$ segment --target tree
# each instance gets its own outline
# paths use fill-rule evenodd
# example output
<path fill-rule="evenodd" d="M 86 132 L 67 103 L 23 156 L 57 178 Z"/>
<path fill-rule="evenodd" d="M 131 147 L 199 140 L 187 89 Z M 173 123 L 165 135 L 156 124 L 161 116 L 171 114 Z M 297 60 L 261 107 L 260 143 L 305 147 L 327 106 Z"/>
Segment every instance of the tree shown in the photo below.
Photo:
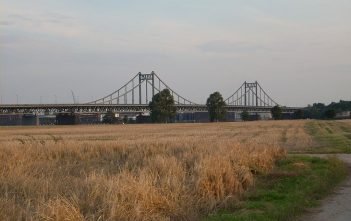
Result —
<path fill-rule="evenodd" d="M 250 118 L 249 114 L 247 110 L 243 110 L 245 111 L 241 112 L 241 119 L 244 121 L 248 121 Z"/>
<path fill-rule="evenodd" d="M 206 105 L 209 112 L 210 121 L 212 122 L 216 121 L 220 121 L 225 119 L 226 110 L 225 109 L 225 105 L 226 105 L 221 94 L 219 92 L 215 92 L 211 94 L 207 100 Z"/>
<path fill-rule="evenodd" d="M 150 101 L 149 105 L 151 112 L 151 114 L 150 114 L 152 122 L 156 122 L 163 123 L 171 122 L 174 118 L 176 114 L 176 108 L 174 103 L 174 99 L 169 90 L 165 89 L 160 92 L 154 95 L 151 102 Z"/>
<path fill-rule="evenodd" d="M 136 123 L 140 124 L 145 123 L 151 123 L 152 121 L 151 122 L 151 118 L 152 117 L 143 115 L 140 113 L 136 118 Z"/>
<path fill-rule="evenodd" d="M 336 111 L 333 109 L 329 109 L 324 112 L 324 117 L 328 119 L 332 119 L 335 118 L 336 114 Z"/>
<path fill-rule="evenodd" d="M 301 109 L 299 109 L 295 111 L 293 116 L 294 116 L 295 119 L 303 119 L 304 117 L 304 111 Z"/>
<path fill-rule="evenodd" d="M 341 100 L 338 102 L 333 102 L 328 105 L 326 105 L 322 103 L 315 103 L 312 105 L 308 105 L 308 107 L 304 108 L 304 117 L 306 118 L 319 119 L 324 119 L 328 118 L 330 119 L 335 118 L 334 114 L 345 111 L 351 111 L 351 101 L 347 101 Z"/>
<path fill-rule="evenodd" d="M 118 119 L 116 116 L 116 114 L 110 111 L 111 112 L 106 113 L 103 118 L 103 123 L 110 124 L 112 124 L 117 123 Z"/>
<path fill-rule="evenodd" d="M 123 119 L 123 123 L 126 124 L 128 123 L 128 116 L 126 115 L 124 115 Z"/>
<path fill-rule="evenodd" d="M 281 119 L 282 115 L 282 110 L 280 106 L 277 105 L 275 106 L 271 109 L 271 113 L 274 120 L 278 120 Z"/>

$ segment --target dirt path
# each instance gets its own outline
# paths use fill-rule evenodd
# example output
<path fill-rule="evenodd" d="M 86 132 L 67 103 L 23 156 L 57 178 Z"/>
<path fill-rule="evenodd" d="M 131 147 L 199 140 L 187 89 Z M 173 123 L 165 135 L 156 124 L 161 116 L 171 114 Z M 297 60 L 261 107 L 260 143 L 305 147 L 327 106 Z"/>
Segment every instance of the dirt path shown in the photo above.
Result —
<path fill-rule="evenodd" d="M 320 207 L 312 210 L 306 215 L 301 218 L 300 221 L 351 221 L 351 177 L 350 175 L 344 183 L 343 181 L 342 185 L 337 188 L 332 195 L 323 200 Z M 350 174 L 351 176 L 351 154 L 337 154 L 338 158 L 339 158 L 348 164 L 350 169 Z M 316 155 L 324 157 L 328 155 L 316 154 Z"/>

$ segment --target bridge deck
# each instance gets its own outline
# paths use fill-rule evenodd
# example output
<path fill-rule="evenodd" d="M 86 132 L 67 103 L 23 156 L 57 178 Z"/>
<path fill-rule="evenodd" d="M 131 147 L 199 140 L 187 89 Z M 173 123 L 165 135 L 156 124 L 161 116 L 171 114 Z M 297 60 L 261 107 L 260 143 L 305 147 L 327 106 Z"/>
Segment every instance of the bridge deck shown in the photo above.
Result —
<path fill-rule="evenodd" d="M 4 114 L 9 113 L 38 113 L 42 112 L 63 113 L 70 112 L 93 113 L 104 113 L 109 111 L 118 112 L 144 112 L 149 111 L 149 106 L 145 104 L 123 105 L 125 104 L 17 104 L 15 105 L 11 104 L 6 105 L 0 105 L 0 113 Z M 235 111 L 240 112 L 245 110 L 249 112 L 270 112 L 272 106 L 245 106 L 227 105 L 226 108 L 227 111 Z M 174 106 L 176 106 L 178 112 L 207 112 L 207 108 L 206 105 L 188 104 L 184 105 L 178 104 Z M 296 107 L 282 107 L 283 113 L 291 113 L 302 108 Z"/>

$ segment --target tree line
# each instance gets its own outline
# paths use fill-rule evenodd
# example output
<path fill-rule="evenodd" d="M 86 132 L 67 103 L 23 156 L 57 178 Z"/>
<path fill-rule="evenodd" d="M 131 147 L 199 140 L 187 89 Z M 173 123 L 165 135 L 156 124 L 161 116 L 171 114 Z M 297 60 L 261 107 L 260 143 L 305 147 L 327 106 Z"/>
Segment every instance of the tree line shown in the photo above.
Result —
<path fill-rule="evenodd" d="M 331 119 L 335 118 L 337 113 L 340 113 L 346 111 L 351 111 L 351 101 L 347 101 L 341 100 L 338 102 L 333 102 L 328 105 L 326 105 L 322 103 L 315 103 L 304 108 L 294 113 L 295 118 L 300 119 Z"/>

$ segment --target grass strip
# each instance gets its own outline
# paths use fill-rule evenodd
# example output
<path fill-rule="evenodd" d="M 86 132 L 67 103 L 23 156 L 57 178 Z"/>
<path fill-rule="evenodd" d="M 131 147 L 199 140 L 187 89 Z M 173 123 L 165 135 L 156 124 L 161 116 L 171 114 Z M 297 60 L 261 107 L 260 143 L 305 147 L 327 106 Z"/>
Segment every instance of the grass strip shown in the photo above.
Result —
<path fill-rule="evenodd" d="M 278 162 L 276 167 L 270 174 L 259 176 L 254 189 L 246 194 L 241 202 L 232 207 L 209 216 L 204 220 L 211 221 L 218 221 L 222 220 L 231 221 L 266 221 L 293 220 L 305 211 L 305 208 L 312 208 L 319 204 L 318 200 L 325 196 L 347 176 L 347 169 L 346 165 L 335 157 L 324 159 L 314 157 L 302 156 L 288 156 L 287 158 Z"/>
<path fill-rule="evenodd" d="M 304 152 L 323 153 L 351 153 L 351 127 L 343 122 L 331 121 L 311 121 L 306 124 L 306 128 L 308 132 L 312 135 L 319 145 L 318 147 L 311 149 L 311 151 L 306 151 Z"/>

